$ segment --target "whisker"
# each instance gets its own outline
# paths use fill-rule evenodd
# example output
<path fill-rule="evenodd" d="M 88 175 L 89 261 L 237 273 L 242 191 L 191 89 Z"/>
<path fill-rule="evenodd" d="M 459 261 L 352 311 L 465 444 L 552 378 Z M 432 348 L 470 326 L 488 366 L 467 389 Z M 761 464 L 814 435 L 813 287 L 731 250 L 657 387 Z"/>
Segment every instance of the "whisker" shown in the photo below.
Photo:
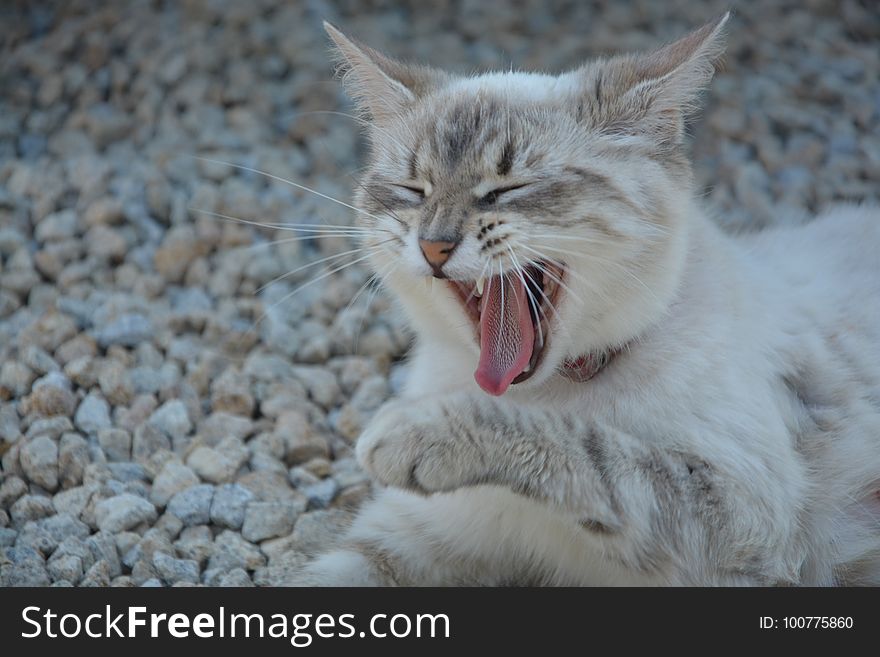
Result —
<path fill-rule="evenodd" d="M 546 302 L 552 311 L 561 330 L 563 330 L 570 339 L 572 334 L 568 330 L 567 326 L 565 326 L 555 306 L 543 290 L 534 280 L 526 270 L 523 270 L 524 275 L 530 280 Z M 546 273 L 547 272 L 534 261 L 529 262 Z"/>
<path fill-rule="evenodd" d="M 359 187 L 386 210 L 390 216 L 402 226 L 406 227 L 407 223 L 395 213 L 391 207 L 374 194 L 362 183 L 360 181 L 353 178 L 355 184 Z"/>
<path fill-rule="evenodd" d="M 336 230 L 347 233 L 371 233 L 378 228 L 368 228 L 355 226 L 306 224 L 281 224 L 265 223 L 248 220 L 212 211 L 191 207 L 188 209 L 191 211 L 236 223 L 269 229 L 284 230 L 299 232 L 309 231 L 310 232 L 329 232 L 332 230 Z"/>
<path fill-rule="evenodd" d="M 511 262 L 512 268 L 514 273 L 518 273 L 518 268 L 515 259 L 511 257 Z M 517 312 L 519 313 L 520 309 L 519 300 L 517 295 L 514 296 L 517 306 Z M 506 244 L 509 251 L 510 249 L 510 245 Z M 500 265 L 500 259 L 499 262 Z M 511 252 L 512 254 L 512 249 Z"/>
<path fill-rule="evenodd" d="M 350 255 L 362 252 L 367 250 L 371 254 L 377 250 L 381 245 L 393 240 L 388 239 L 371 246 L 360 247 L 322 258 L 318 260 L 307 263 L 283 274 L 275 278 L 258 288 L 255 292 L 258 294 L 272 285 L 282 280 L 299 272 L 321 264 L 328 261 L 335 260 Z"/>
<path fill-rule="evenodd" d="M 585 302 L 568 286 L 560 279 L 556 277 L 547 270 L 542 268 L 542 270 L 552 279 L 582 304 Z M 561 267 L 565 267 L 565 264 L 533 248 L 520 244 L 521 247 L 536 254 L 543 260 L 550 262 L 555 265 Z M 537 263 L 533 263 L 540 268 L 542 267 Z"/>
<path fill-rule="evenodd" d="M 370 276 L 366 280 L 355 293 L 352 298 L 340 314 L 341 315 L 350 311 L 360 296 L 370 284 L 378 280 L 378 273 L 375 273 Z"/>
<path fill-rule="evenodd" d="M 400 141 L 389 131 L 373 123 L 355 115 L 343 112 L 330 110 L 316 110 L 298 113 L 299 116 L 318 115 L 330 115 L 348 118 L 365 127 L 373 129 L 381 133 L 403 149 L 412 153 L 413 149 Z"/>
<path fill-rule="evenodd" d="M 475 282 L 475 286 L 465 301 L 465 304 L 469 303 L 471 299 L 473 299 L 477 291 L 476 286 L 476 280 Z M 484 265 L 478 278 L 483 278 L 485 275 L 486 269 L 489 265 L 491 261 L 485 261 Z"/>
<path fill-rule="evenodd" d="M 353 351 L 357 352 L 359 341 L 367 314 L 380 289 L 380 285 L 376 284 L 371 292 L 360 318 L 357 332 L 356 332 L 353 344 Z M 402 260 L 392 261 L 391 265 L 386 267 L 381 274 L 377 274 L 378 278 L 377 281 L 382 282 L 395 271 L 400 265 Z"/>
<path fill-rule="evenodd" d="M 536 322 L 539 334 L 540 345 L 544 345 L 544 339 L 541 324 L 541 316 L 542 312 L 539 304 L 537 304 L 533 294 L 526 282 L 524 275 L 525 270 L 521 267 L 511 246 L 507 244 L 508 249 L 516 271 L 525 289 L 529 303 L 533 310 L 538 321 Z"/>
<path fill-rule="evenodd" d="M 608 243 L 605 241 L 584 236 L 557 235 L 545 233 L 530 233 L 529 238 L 546 238 L 563 240 L 574 241 L 581 241 L 593 244 L 604 244 Z"/>
<path fill-rule="evenodd" d="M 501 297 L 501 320 L 499 324 L 499 343 L 500 343 L 503 330 L 505 313 L 504 310 L 505 306 L 504 295 L 504 286 L 505 282 L 504 277 L 501 260 L 499 259 L 498 263 L 499 267 L 499 281 Z"/>
<path fill-rule="evenodd" d="M 303 113 L 300 115 L 319 114 L 337 115 L 352 119 L 366 126 L 374 128 L 384 133 L 388 138 L 396 143 L 406 151 L 414 155 L 413 149 L 405 145 L 401 142 L 393 137 L 390 132 L 361 118 L 354 115 L 342 112 L 326 110 L 317 110 Z M 353 174 L 358 172 L 368 167 L 362 167 L 350 173 L 346 174 L 354 183 L 358 187 L 371 197 L 376 202 L 380 204 L 393 219 L 403 226 L 407 226 L 406 222 L 397 215 L 390 206 L 374 194 L 358 179 Z M 328 148 L 324 145 L 324 150 L 332 155 Z M 318 143 L 323 146 L 322 141 Z"/>
<path fill-rule="evenodd" d="M 224 165 L 237 169 L 265 176 L 268 178 L 287 184 L 325 199 L 369 217 L 379 222 L 379 217 L 340 200 L 322 193 L 304 185 L 283 178 L 258 169 L 220 160 L 198 156 L 192 156 L 196 159 L 212 163 Z"/>
<path fill-rule="evenodd" d="M 636 275 L 624 266 L 619 263 L 596 256 L 591 256 L 591 258 L 597 261 L 614 267 L 635 281 L 651 295 L 655 300 L 659 301 L 659 300 L 651 289 Z M 542 248 L 553 251 L 575 255 L 570 252 L 554 247 L 550 247 L 546 245 L 538 245 Z"/>
<path fill-rule="evenodd" d="M 371 257 L 374 253 L 370 252 L 350 262 L 346 263 L 339 267 L 336 267 L 321 275 L 304 283 L 282 297 L 267 308 L 255 322 L 255 326 L 259 324 L 273 309 L 299 292 L 307 287 L 343 270 L 367 259 Z"/>

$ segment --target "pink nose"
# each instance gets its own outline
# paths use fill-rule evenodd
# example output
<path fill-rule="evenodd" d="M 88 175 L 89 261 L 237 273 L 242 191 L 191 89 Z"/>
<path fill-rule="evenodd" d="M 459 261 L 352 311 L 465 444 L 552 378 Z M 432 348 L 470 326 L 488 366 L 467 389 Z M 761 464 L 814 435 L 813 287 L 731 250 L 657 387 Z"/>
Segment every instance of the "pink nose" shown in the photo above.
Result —
<path fill-rule="evenodd" d="M 438 241 L 420 239 L 419 244 L 423 254 L 429 265 L 438 273 L 442 267 L 449 259 L 453 250 L 457 247 L 458 242 Z"/>

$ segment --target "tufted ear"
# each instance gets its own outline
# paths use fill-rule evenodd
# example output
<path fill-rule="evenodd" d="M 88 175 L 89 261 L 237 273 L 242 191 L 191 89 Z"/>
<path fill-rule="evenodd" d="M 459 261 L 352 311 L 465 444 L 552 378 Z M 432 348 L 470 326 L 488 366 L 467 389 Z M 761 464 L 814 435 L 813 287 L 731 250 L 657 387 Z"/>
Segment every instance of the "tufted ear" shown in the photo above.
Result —
<path fill-rule="evenodd" d="M 324 22 L 324 28 L 333 42 L 338 71 L 349 94 L 359 107 L 375 122 L 382 122 L 401 113 L 416 102 L 418 98 L 443 85 L 447 79 L 446 73 L 423 66 L 406 64 L 393 59 L 348 37 L 328 22 Z"/>
<path fill-rule="evenodd" d="M 673 145 L 681 143 L 684 135 L 683 118 L 696 107 L 700 92 L 708 85 L 715 71 L 715 64 L 723 53 L 725 45 L 724 27 L 729 18 L 729 12 L 684 37 L 651 53 L 618 57 L 590 64 L 573 73 L 579 80 L 579 114 L 585 114 L 596 127 L 611 133 L 646 135 L 660 143 Z"/>

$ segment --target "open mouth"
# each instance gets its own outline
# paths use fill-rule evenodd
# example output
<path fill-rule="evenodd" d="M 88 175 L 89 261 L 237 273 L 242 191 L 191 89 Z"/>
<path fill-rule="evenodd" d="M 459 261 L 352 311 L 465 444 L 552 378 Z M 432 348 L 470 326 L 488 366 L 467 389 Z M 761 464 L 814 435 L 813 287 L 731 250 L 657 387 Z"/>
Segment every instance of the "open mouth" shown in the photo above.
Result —
<path fill-rule="evenodd" d="M 478 385 L 490 395 L 502 395 L 510 385 L 528 380 L 539 366 L 549 343 L 551 318 L 557 308 L 565 268 L 540 262 L 525 267 L 519 272 L 512 272 L 476 281 L 447 280 L 473 323 L 480 346 L 480 357 L 475 376 Z"/>

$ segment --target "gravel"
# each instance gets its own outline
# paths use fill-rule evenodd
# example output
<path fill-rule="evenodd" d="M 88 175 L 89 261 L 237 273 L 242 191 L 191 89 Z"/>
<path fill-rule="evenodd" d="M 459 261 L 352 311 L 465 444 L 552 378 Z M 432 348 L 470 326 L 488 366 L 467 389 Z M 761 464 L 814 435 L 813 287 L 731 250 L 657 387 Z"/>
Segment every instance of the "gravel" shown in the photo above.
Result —
<path fill-rule="evenodd" d="M 116 533 L 134 528 L 142 523 L 155 521 L 157 517 L 156 509 L 148 500 L 133 494 L 126 493 L 103 500 L 96 505 L 94 512 L 96 524 L 101 531 Z"/>
<path fill-rule="evenodd" d="M 200 484 L 188 488 L 174 495 L 170 500 L 167 507 L 168 511 L 180 519 L 185 526 L 205 524 L 210 521 L 210 511 L 214 493 L 214 486 L 209 484 Z"/>
<path fill-rule="evenodd" d="M 210 519 L 215 525 L 235 530 L 240 529 L 245 519 L 245 515 L 248 505 L 256 497 L 247 489 L 237 483 L 223 485 L 217 488 L 213 497 L 210 512 Z"/>
<path fill-rule="evenodd" d="M 177 461 L 168 461 L 153 480 L 150 497 L 150 501 L 158 507 L 164 507 L 178 493 L 198 484 L 200 480 L 193 470 Z"/>
<path fill-rule="evenodd" d="M 202 156 L 272 173 L 348 201 L 362 151 L 359 125 L 343 116 L 313 112 L 351 110 L 332 74 L 320 22 L 325 18 L 402 58 L 432 61 L 461 72 L 486 67 L 563 70 L 597 54 L 632 50 L 669 40 L 728 8 L 724 1 L 550 3 L 527 0 L 513 10 L 466 2 L 454 12 L 429 3 L 228 1 L 112 4 L 75 0 L 37 9 L 22 2 L 0 8 L 0 78 L 8 83 L 0 103 L 0 585 L 47 586 L 284 585 L 307 558 L 332 546 L 372 488 L 353 457 L 353 441 L 378 407 L 403 385 L 410 334 L 359 264 L 331 274 L 332 263 L 299 269 L 352 248 L 344 238 L 284 240 L 309 236 L 270 224 L 352 224 L 351 211 L 259 174 L 191 157 Z M 880 16 L 867 2 L 739 2 L 725 64 L 706 96 L 704 113 L 689 124 L 697 180 L 722 223 L 731 230 L 752 230 L 816 210 L 833 201 L 880 199 Z M 222 219 L 219 214 L 267 226 Z"/>

